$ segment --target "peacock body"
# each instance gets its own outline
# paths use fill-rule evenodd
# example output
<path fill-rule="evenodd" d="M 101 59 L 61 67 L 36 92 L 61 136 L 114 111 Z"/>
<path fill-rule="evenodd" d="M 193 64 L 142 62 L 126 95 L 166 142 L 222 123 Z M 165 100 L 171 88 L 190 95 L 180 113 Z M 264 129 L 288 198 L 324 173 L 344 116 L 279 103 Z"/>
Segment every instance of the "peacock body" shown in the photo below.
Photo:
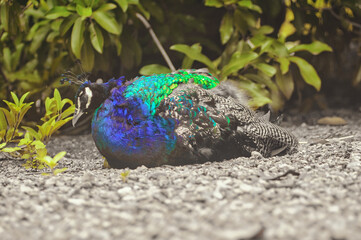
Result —
<path fill-rule="evenodd" d="M 219 81 L 205 70 L 179 70 L 173 73 L 139 77 L 125 82 L 124 78 L 114 79 L 102 84 L 87 81 L 80 86 L 76 98 L 77 111 L 74 120 L 74 124 L 83 112 L 90 112 L 95 109 L 92 121 L 92 135 L 96 145 L 102 155 L 106 157 L 110 166 L 117 168 L 134 168 L 141 165 L 152 167 L 164 164 L 176 165 L 228 159 L 243 156 L 250 156 L 252 151 L 257 151 L 266 157 L 281 153 L 292 151 L 297 148 L 297 140 L 291 133 L 259 117 L 246 106 L 241 103 L 239 93 L 233 88 L 225 83 L 219 84 Z"/>

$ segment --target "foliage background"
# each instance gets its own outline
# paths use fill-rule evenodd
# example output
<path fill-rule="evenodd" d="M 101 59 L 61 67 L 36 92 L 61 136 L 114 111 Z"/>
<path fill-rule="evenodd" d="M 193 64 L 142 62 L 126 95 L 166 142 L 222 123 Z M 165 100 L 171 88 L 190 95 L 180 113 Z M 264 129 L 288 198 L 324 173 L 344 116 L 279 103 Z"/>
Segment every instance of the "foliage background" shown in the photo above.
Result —
<path fill-rule="evenodd" d="M 258 107 L 268 103 L 275 110 L 284 109 L 286 102 L 297 103 L 306 110 L 313 106 L 326 107 L 329 103 L 326 96 L 356 96 L 360 93 L 361 71 L 360 57 L 361 9 L 361 1 L 321 0 L 276 0 L 272 1 L 252 0 L 175 0 L 171 1 L 163 0 L 75 0 L 71 1 L 53 0 L 0 0 L 0 99 L 9 99 L 11 90 L 20 95 L 30 90 L 30 98 L 36 101 L 37 106 L 43 105 L 47 96 L 53 92 L 53 88 L 60 87 L 59 81 L 63 72 L 71 68 L 78 75 L 81 71 L 75 67 L 76 59 L 80 59 L 85 70 L 91 72 L 91 80 L 101 78 L 105 80 L 122 75 L 132 78 L 140 73 L 145 74 L 169 71 L 159 51 L 156 47 L 149 34 L 135 14 L 140 13 L 148 19 L 159 39 L 177 68 L 192 68 L 207 67 L 222 80 L 228 79 L 235 80 L 239 87 L 246 90 L 251 97 L 251 105 Z M 61 88 L 62 95 L 72 97 L 74 88 Z"/>

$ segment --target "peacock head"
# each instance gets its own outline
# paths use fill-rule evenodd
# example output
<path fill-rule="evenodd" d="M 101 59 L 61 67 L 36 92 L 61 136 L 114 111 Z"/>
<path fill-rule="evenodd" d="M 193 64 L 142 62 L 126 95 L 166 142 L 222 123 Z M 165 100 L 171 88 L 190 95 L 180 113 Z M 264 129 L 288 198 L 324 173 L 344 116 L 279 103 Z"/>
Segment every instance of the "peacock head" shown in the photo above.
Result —
<path fill-rule="evenodd" d="M 81 67 L 83 73 L 79 75 L 76 75 L 70 71 L 66 71 L 62 76 L 61 83 L 70 82 L 68 83 L 73 84 L 80 85 L 75 96 L 75 103 L 76 109 L 72 121 L 74 127 L 76 123 L 83 114 L 91 113 L 97 109 L 105 100 L 110 94 L 111 89 L 124 83 L 124 77 L 120 77 L 119 79 L 110 79 L 107 83 L 97 82 L 92 82 L 88 79 L 89 73 L 84 72 Z"/>

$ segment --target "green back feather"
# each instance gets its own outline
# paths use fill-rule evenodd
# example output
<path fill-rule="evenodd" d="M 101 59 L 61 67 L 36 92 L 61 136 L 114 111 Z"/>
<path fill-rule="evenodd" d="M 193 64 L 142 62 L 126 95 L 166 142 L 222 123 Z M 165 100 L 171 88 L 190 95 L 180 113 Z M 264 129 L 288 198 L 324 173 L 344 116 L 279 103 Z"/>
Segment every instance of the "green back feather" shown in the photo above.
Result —
<path fill-rule="evenodd" d="M 139 78 L 135 79 L 133 83 L 127 87 L 124 93 L 124 97 L 129 98 L 137 99 L 141 99 L 148 107 L 151 114 L 153 115 L 162 100 L 171 94 L 174 89 L 178 87 L 179 84 L 184 84 L 192 82 L 199 85 L 205 89 L 210 89 L 218 85 L 219 83 L 218 79 L 217 79 L 207 72 L 202 72 L 195 70 L 178 70 L 177 72 L 165 74 L 160 74 L 148 76 L 143 76 Z"/>

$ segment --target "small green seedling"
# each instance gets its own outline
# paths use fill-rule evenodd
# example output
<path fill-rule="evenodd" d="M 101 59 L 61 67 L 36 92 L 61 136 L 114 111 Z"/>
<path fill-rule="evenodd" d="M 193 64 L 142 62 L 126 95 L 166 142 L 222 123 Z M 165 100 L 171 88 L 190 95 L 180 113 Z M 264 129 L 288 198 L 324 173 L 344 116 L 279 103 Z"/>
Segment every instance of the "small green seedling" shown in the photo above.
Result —
<path fill-rule="evenodd" d="M 55 155 L 53 158 L 47 155 L 46 151 L 41 159 L 42 162 L 48 167 L 49 167 L 52 173 L 52 175 L 56 175 L 63 172 L 67 170 L 67 168 L 57 169 L 55 169 L 58 164 L 58 161 L 62 159 L 65 155 L 66 153 L 67 152 L 63 151 Z M 42 175 L 50 175 L 50 173 L 42 173 Z"/>
<path fill-rule="evenodd" d="M 110 169 L 111 168 L 106 158 L 103 156 L 102 158 L 104 159 L 103 166 L 103 168 L 108 169 Z"/>
<path fill-rule="evenodd" d="M 126 170 L 121 173 L 120 174 L 121 178 L 123 182 L 127 182 L 129 174 L 130 174 L 130 170 Z"/>

